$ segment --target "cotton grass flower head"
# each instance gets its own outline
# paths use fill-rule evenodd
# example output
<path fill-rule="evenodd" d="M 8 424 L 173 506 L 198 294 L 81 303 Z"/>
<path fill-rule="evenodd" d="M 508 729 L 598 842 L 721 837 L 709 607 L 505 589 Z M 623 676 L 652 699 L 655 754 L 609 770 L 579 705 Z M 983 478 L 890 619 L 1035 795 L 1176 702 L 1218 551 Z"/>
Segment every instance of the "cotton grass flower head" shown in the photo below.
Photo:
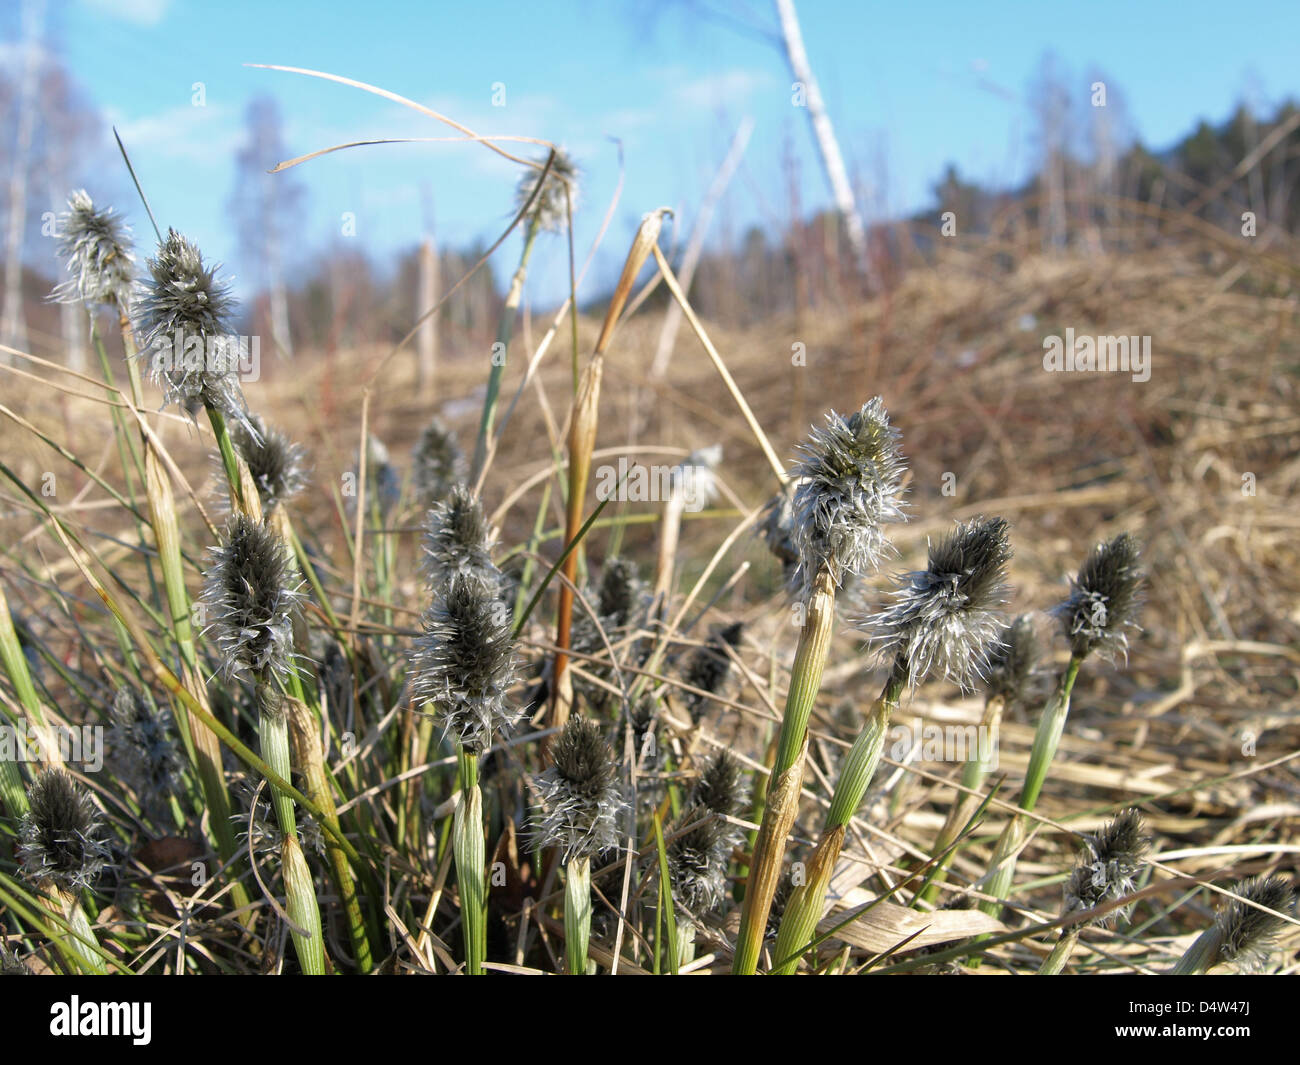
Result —
<path fill-rule="evenodd" d="M 490 745 L 492 734 L 511 726 L 520 715 L 507 694 L 515 678 L 515 658 L 509 608 L 495 595 L 495 590 L 469 572 L 454 573 L 423 618 L 423 632 L 415 641 L 412 659 L 411 691 L 415 705 L 431 702 L 435 719 L 454 742 L 472 752 L 481 753 Z"/>
<path fill-rule="evenodd" d="M 618 778 L 617 762 L 597 723 L 576 714 L 568 719 L 553 747 L 554 764 L 536 779 L 541 802 L 540 815 L 535 818 L 533 835 L 539 847 L 559 849 L 564 864 L 616 847 L 618 840 L 617 818 L 625 807 Z"/>
<path fill-rule="evenodd" d="M 870 635 L 870 644 L 883 665 L 900 662 L 906 667 L 910 684 L 917 685 L 933 674 L 968 691 L 990 672 L 989 653 L 997 642 L 1002 623 L 999 609 L 1006 599 L 1006 565 L 1012 554 L 1005 520 L 978 518 L 958 525 L 949 535 L 930 545 L 927 569 L 903 575 L 894 596 L 894 605 L 859 622 Z"/>
<path fill-rule="evenodd" d="M 1085 837 L 1083 853 L 1072 871 L 1064 889 L 1064 913 L 1089 910 L 1132 894 L 1135 889 L 1135 878 L 1150 848 L 1150 840 L 1144 833 L 1145 827 L 1140 812 L 1131 808 L 1123 811 L 1102 826 L 1097 833 Z M 1127 917 L 1131 906 L 1108 912 L 1093 923 L 1105 925 L 1118 917 Z"/>
<path fill-rule="evenodd" d="M 564 150 L 557 148 L 550 170 L 528 216 L 529 223 L 541 231 L 558 232 L 566 227 L 570 208 L 576 212 L 578 201 L 578 185 L 581 174 L 575 162 Z M 539 168 L 528 168 L 520 179 L 516 189 L 516 211 L 521 210 L 532 196 L 540 180 L 548 156 L 543 156 L 537 160 Z"/>
<path fill-rule="evenodd" d="M 694 450 L 672 470 L 672 492 L 679 496 L 685 508 L 696 511 L 704 509 L 718 496 L 718 485 L 716 471 L 723 458 L 723 450 L 720 444 Z"/>
<path fill-rule="evenodd" d="M 891 426 L 881 398 L 875 397 L 848 418 L 831 411 L 824 426 L 813 429 L 807 442 L 800 446 L 802 457 L 792 473 L 800 480 L 794 493 L 792 539 L 799 556 L 797 580 L 807 589 L 821 568 L 827 568 L 836 586 L 842 586 L 847 576 L 862 576 L 877 567 L 884 554 L 892 549 L 881 526 L 903 520 L 901 481 L 905 468 L 899 445 L 900 433 Z"/>
<path fill-rule="evenodd" d="M 991 644 L 984 687 L 988 696 L 1003 698 L 1009 705 L 1024 695 L 1041 655 L 1041 650 L 1032 616 L 1024 613 L 1003 629 L 999 637 Z"/>
<path fill-rule="evenodd" d="M 142 799 L 153 799 L 177 793 L 186 762 L 176 742 L 175 724 L 169 711 L 152 703 L 143 693 L 122 686 L 116 693 L 110 711 L 113 727 L 110 742 L 127 775 L 136 785 Z"/>
<path fill-rule="evenodd" d="M 793 498 L 797 485 L 783 487 L 765 506 L 757 527 L 758 531 L 769 550 L 782 565 L 783 576 L 787 584 L 791 584 L 798 569 L 799 552 L 794 540 L 794 521 Z"/>
<path fill-rule="evenodd" d="M 733 851 L 741 839 L 741 831 L 725 818 L 737 816 L 748 800 L 741 764 L 725 748 L 705 762 L 689 802 L 677 821 L 679 827 L 693 826 L 667 843 L 667 853 L 673 897 L 689 914 L 701 916 L 717 908 L 727 894 L 727 871 Z"/>
<path fill-rule="evenodd" d="M 467 475 L 465 456 L 454 435 L 435 416 L 421 433 L 412 454 L 412 480 L 414 493 L 421 506 L 427 511 L 444 498 L 454 485 L 464 480 Z"/>
<path fill-rule="evenodd" d="M 231 438 L 236 451 L 245 462 L 257 487 L 263 510 L 268 511 L 289 501 L 305 487 L 307 480 L 304 465 L 304 449 L 285 434 L 266 425 L 260 417 L 249 413 L 246 424 L 237 423 L 231 427 Z"/>
<path fill-rule="evenodd" d="M 286 544 L 267 524 L 239 513 L 228 523 L 224 543 L 209 552 L 210 560 L 205 580 L 203 598 L 210 619 L 209 630 L 216 634 L 224 675 L 234 679 L 250 677 L 259 682 L 286 677 L 292 667 L 293 621 L 304 597 Z"/>
<path fill-rule="evenodd" d="M 386 517 L 399 503 L 401 496 L 401 478 L 392 462 L 389 450 L 383 441 L 374 432 L 367 435 L 365 456 L 366 474 L 366 506 L 368 511 L 377 506 L 381 517 Z M 359 492 L 360 462 L 359 458 L 352 474 L 357 481 Z M 348 502 L 349 512 L 355 513 L 355 492 Z"/>
<path fill-rule="evenodd" d="M 1257 971 L 1265 966 L 1278 936 L 1286 925 L 1283 920 L 1234 898 L 1215 919 L 1220 944 L 1217 958 L 1213 964 L 1229 964 L 1244 972 Z M 1279 913 L 1291 914 L 1295 903 L 1295 891 L 1286 878 L 1278 875 L 1260 875 L 1236 883 L 1231 890 L 1233 894 Z"/>
<path fill-rule="evenodd" d="M 711 636 L 707 644 L 696 649 L 689 658 L 684 673 L 684 680 L 690 686 L 715 695 L 720 693 L 729 675 L 732 663 L 728 648 L 738 647 L 744 628 L 743 622 L 736 622 L 719 630 Z M 688 691 L 684 697 L 693 720 L 697 721 L 708 700 L 707 696 Z"/>
<path fill-rule="evenodd" d="M 1097 545 L 1084 562 L 1072 582 L 1071 594 L 1052 611 L 1070 644 L 1072 655 L 1080 660 L 1092 653 L 1108 661 L 1127 656 L 1129 630 L 1140 631 L 1135 619 L 1140 604 L 1144 577 L 1140 564 L 1140 545 L 1129 533 L 1122 533 L 1111 540 Z"/>
<path fill-rule="evenodd" d="M 54 288 L 51 299 L 63 303 L 81 302 L 89 307 L 99 304 L 111 304 L 125 313 L 129 306 L 135 264 L 128 225 L 110 208 L 96 208 L 86 190 L 76 190 L 69 196 L 67 212 L 58 218 L 59 237 L 57 250 L 71 276 Z"/>
<path fill-rule="evenodd" d="M 34 882 L 51 881 L 60 889 L 68 891 L 89 887 L 103 866 L 109 849 L 101 837 L 102 821 L 92 799 L 65 770 L 54 768 L 41 773 L 28 790 L 29 810 L 20 823 L 18 852 L 23 874 Z"/>
<path fill-rule="evenodd" d="M 606 560 L 602 568 L 598 600 L 600 617 L 612 628 L 622 628 L 630 623 L 639 609 L 645 605 L 646 598 L 644 582 L 640 580 L 635 562 L 628 559 L 614 557 Z"/>
<path fill-rule="evenodd" d="M 218 277 L 219 267 L 206 264 L 197 246 L 172 229 L 148 263 L 143 295 L 137 307 L 137 329 L 141 336 L 142 353 L 150 360 L 152 378 L 164 390 L 165 400 L 193 410 L 198 403 L 215 409 L 238 423 L 247 419 L 238 375 L 240 354 L 228 325 L 236 307 L 227 281 Z"/>
<path fill-rule="evenodd" d="M 488 523 L 480 499 L 463 484 L 457 484 L 444 499 L 433 506 L 426 515 L 423 540 L 423 567 L 432 585 L 437 587 L 458 575 L 469 576 L 493 587 L 498 587 L 502 576 L 490 558 L 493 544 Z"/>

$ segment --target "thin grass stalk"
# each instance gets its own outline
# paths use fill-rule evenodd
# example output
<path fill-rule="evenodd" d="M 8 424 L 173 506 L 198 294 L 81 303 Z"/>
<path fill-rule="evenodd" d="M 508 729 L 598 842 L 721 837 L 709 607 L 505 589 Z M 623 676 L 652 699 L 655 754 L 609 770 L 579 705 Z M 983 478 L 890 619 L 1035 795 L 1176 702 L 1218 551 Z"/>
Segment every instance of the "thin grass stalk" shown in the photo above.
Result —
<path fill-rule="evenodd" d="M 325 822 L 341 834 L 340 825 L 332 788 L 327 777 L 320 741 L 313 716 L 301 698 L 291 697 L 286 700 L 286 710 L 307 796 L 325 812 Z M 361 973 L 369 973 L 373 967 L 373 956 L 351 866 L 344 851 L 333 834 L 326 834 L 325 839 L 326 852 L 336 889 L 339 894 L 357 967 Z"/>
<path fill-rule="evenodd" d="M 982 754 L 982 750 L 996 751 L 999 741 L 1001 716 L 1005 706 L 1005 698 L 999 694 L 987 699 L 981 721 L 981 727 L 989 737 L 987 748 L 977 742 L 975 752 L 964 764 L 960 780 L 963 790 L 957 792 L 931 852 L 937 861 L 929 883 L 922 892 L 922 899 L 932 904 L 938 899 L 941 885 L 945 882 L 956 851 L 950 849 L 969 819 L 969 814 L 979 800 L 978 793 L 987 779 L 991 767 Z"/>
<path fill-rule="evenodd" d="M 487 460 L 488 442 L 492 434 L 499 397 L 515 323 L 521 301 L 529 261 L 540 229 L 533 215 L 525 225 L 524 239 L 519 262 L 511 281 L 498 325 L 496 341 L 469 479 L 469 483 L 476 484 Z"/>
<path fill-rule="evenodd" d="M 72 933 L 67 940 L 82 970 L 89 975 L 107 975 L 107 967 L 96 936 L 79 898 L 74 893 L 51 886 L 48 892 L 48 900 L 67 921 Z"/>
<path fill-rule="evenodd" d="M 309 975 L 324 975 L 325 960 L 320 918 L 314 883 L 298 840 L 293 798 L 274 783 L 270 783 L 272 804 L 282 837 L 281 856 L 291 928 L 290 932 L 302 971 Z M 275 702 L 279 696 L 262 688 L 258 696 L 261 709 L 259 716 L 259 738 L 262 755 L 266 762 L 281 778 L 288 780 L 292 772 L 287 714 L 282 706 L 268 706 L 268 701 Z"/>
<path fill-rule="evenodd" d="M 564 867 L 565 877 L 565 901 L 564 920 L 566 963 L 568 975 L 585 975 L 587 971 L 592 910 L 590 876 L 590 857 L 585 855 L 576 858 Z"/>
<path fill-rule="evenodd" d="M 1052 951 L 1039 968 L 1038 975 L 1059 975 L 1068 961 L 1078 940 L 1080 930 L 1077 926 L 1069 929 L 1062 930 Z"/>
<path fill-rule="evenodd" d="M 1216 923 L 1201 933 L 1170 971 L 1169 975 L 1202 975 L 1215 965 L 1222 951 L 1223 941 L 1222 931 Z"/>
<path fill-rule="evenodd" d="M 453 827 L 453 846 L 461 908 L 461 920 L 465 954 L 465 971 L 467 975 L 483 975 L 486 949 L 486 860 L 482 802 L 477 754 L 460 747 L 458 759 L 460 768 L 461 786 L 455 809 Z"/>
<path fill-rule="evenodd" d="M 591 359 L 581 374 L 572 407 L 568 440 L 569 461 L 566 506 L 566 547 L 575 544 L 583 525 L 583 507 L 597 433 L 603 362 L 617 323 L 636 279 L 657 241 L 667 209 L 662 208 L 645 215 L 630 249 L 619 280 L 611 300 Z M 572 702 L 571 679 L 565 676 L 572 624 L 573 588 L 577 583 L 578 553 L 572 552 L 565 560 L 557 610 L 556 653 L 553 672 L 553 696 L 548 727 L 561 728 L 567 719 Z"/>
<path fill-rule="evenodd" d="M 1049 771 L 1068 716 L 1072 690 L 1082 659 L 1072 656 L 1039 719 L 1019 806 L 1025 814 L 1033 811 Z M 996 845 L 985 887 L 986 898 L 978 904 L 982 912 L 997 918 L 1009 893 L 1014 874 L 1018 852 L 1025 839 L 1026 829 L 1024 814 L 1012 814 Z"/>
<path fill-rule="evenodd" d="M 840 853 L 847 828 L 862 801 L 879 765 L 890 721 L 907 681 L 906 670 L 900 663 L 894 669 L 882 692 L 869 711 L 865 722 L 844 760 L 834 791 L 825 827 L 808 865 L 805 882 L 793 891 L 783 913 L 773 954 L 777 967 L 772 970 L 777 974 L 793 974 L 805 945 L 812 941 L 824 908 L 830 880 Z"/>
<path fill-rule="evenodd" d="M 762 820 L 755 844 L 743 902 L 740 926 L 732 972 L 738 974 L 755 974 L 768 917 L 779 878 L 786 839 L 796 816 L 802 782 L 803 757 L 806 750 L 808 721 L 820 686 L 833 632 L 836 585 L 829 568 L 822 566 L 813 582 L 795 658 Z"/>

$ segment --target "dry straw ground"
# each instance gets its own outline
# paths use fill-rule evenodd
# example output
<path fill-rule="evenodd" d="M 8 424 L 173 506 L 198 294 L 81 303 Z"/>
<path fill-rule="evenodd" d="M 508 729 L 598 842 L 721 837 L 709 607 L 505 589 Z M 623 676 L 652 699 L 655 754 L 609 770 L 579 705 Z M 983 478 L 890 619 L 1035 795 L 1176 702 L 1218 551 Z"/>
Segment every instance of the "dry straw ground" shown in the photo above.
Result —
<path fill-rule="evenodd" d="M 911 522 L 896 529 L 897 569 L 921 568 L 927 539 L 974 514 L 1002 515 L 1013 525 L 1012 612 L 1047 609 L 1065 594 L 1067 577 L 1094 542 L 1126 530 L 1141 538 L 1151 579 L 1127 666 L 1089 663 L 1076 687 L 1069 725 L 1021 856 L 1005 931 L 1055 919 L 1079 837 L 1121 807 L 1141 806 L 1156 842 L 1136 925 L 1084 933 L 1075 969 L 1158 971 L 1169 967 L 1217 908 L 1216 886 L 1260 870 L 1295 875 L 1300 847 L 1300 369 L 1294 264 L 1193 238 L 1158 250 L 1047 256 L 990 248 L 944 254 L 849 313 L 826 308 L 709 333 L 783 460 L 826 409 L 854 410 L 871 395 L 883 395 L 910 465 Z M 684 328 L 667 378 L 648 378 L 661 312 L 643 307 L 620 327 L 607 360 L 596 464 L 625 456 L 668 465 L 698 446 L 723 445 L 722 502 L 702 516 L 687 515 L 678 558 L 679 603 L 739 522 L 771 497 L 775 481 L 734 401 L 690 331 Z M 694 727 L 682 707 L 679 670 L 668 665 L 663 738 L 687 767 L 690 753 L 728 745 L 754 767 L 781 711 L 796 634 L 776 564 L 759 540 L 744 532 L 719 558 L 696 600 L 712 606 L 678 649 L 733 619 L 747 623 L 730 683 Z M 20 481 L 36 487 L 49 470 L 59 479 L 53 509 L 86 535 L 105 564 L 139 580 L 135 527 L 92 481 L 34 436 L 33 426 L 118 486 L 122 468 L 98 389 L 22 360 L 6 380 L 0 451 Z M 247 392 L 252 407 L 309 448 L 313 485 L 294 505 L 295 519 L 346 607 L 352 570 L 336 489 L 356 461 L 363 384 L 389 351 L 374 349 L 268 366 Z M 446 804 L 445 777 L 416 774 L 395 786 L 400 756 L 353 776 L 384 845 L 388 970 L 452 968 L 459 945 L 439 809 L 423 842 L 394 845 L 398 809 L 426 782 L 426 805 Z M 841 908 L 863 904 L 899 883 L 925 858 L 949 806 L 959 765 L 904 758 L 892 746 L 850 833 L 831 891 Z M 551 455 L 562 452 L 572 384 L 568 345 L 558 341 L 521 397 L 483 491 L 507 549 L 527 542 L 549 490 L 540 557 L 553 563 L 564 520 Z M 112 640 L 84 634 L 105 624 L 78 570 L 10 482 L 4 486 L 4 569 L 12 608 L 52 657 L 78 675 L 98 676 Z M 399 467 L 433 412 L 471 449 L 489 363 L 476 352 L 448 352 L 440 365 L 433 401 L 416 401 L 410 359 L 390 361 L 375 382 L 369 418 Z M 793 855 L 816 837 L 839 759 L 880 684 L 855 633 L 838 630 L 817 708 Z M 872 909 L 822 944 L 822 955 L 857 967 L 907 941 L 893 961 L 998 925 L 972 910 L 927 913 L 891 902 Z M 1040 700 L 1007 715 L 994 781 L 1007 780 L 953 866 L 943 898 L 963 895 L 983 874 L 1025 768 Z M 1043 336 L 1074 332 L 1152 336 L 1151 380 L 1137 384 L 1126 373 L 1052 374 L 1042 370 Z M 510 859 L 512 898 L 500 902 L 490 960 L 533 969 L 558 966 L 560 925 L 522 898 L 539 890 Z M 198 508 L 219 519 L 224 487 L 208 434 L 171 415 L 153 420 L 194 494 L 177 493 L 194 552 L 210 541 Z M 367 552 L 389 541 L 397 554 L 394 612 L 367 611 L 364 639 L 391 649 L 398 664 L 425 594 L 416 569 L 419 515 L 408 508 L 398 528 L 368 536 Z M 597 572 L 612 543 L 653 575 L 659 506 L 617 503 L 587 540 L 585 563 Z M 268 966 L 235 946 L 230 925 L 198 908 L 192 916 L 197 968 Z M 901 724 L 977 722 L 980 701 L 931 683 L 897 717 Z M 113 788 L 87 777 L 130 845 L 120 884 L 151 888 L 150 832 L 116 808 Z M 1051 936 L 1023 935 L 990 948 L 980 972 L 1033 971 L 1051 947 Z M 508 403 L 550 318 L 534 315 L 522 322 L 504 386 Z M 174 944 L 184 905 L 150 893 L 145 922 L 159 945 Z M 698 968 L 725 970 L 735 915 L 698 935 Z M 537 675 L 553 636 L 553 609 L 542 608 L 525 634 L 529 677 Z M 651 923 L 620 932 L 623 971 L 652 967 Z M 410 740 L 402 713 L 366 720 L 368 750 Z M 612 959 L 614 925 L 597 919 L 591 955 L 606 966 Z M 1300 930 L 1291 924 L 1276 963 L 1294 971 Z M 621 866 L 595 885 L 615 905 L 624 886 Z M 600 323 L 581 320 L 577 350 L 585 361 Z M 887 573 L 857 589 L 865 606 L 880 602 Z M 111 897 L 98 916 L 105 928 L 124 917 Z M 1067 654 L 1056 639 L 1044 671 L 1058 671 Z M 157 970 L 176 962 L 163 950 L 149 957 Z M 46 663 L 51 694 L 68 690 Z M 805 345 L 806 366 L 792 365 L 793 344 Z M 395 707 L 401 665 L 384 694 Z"/>

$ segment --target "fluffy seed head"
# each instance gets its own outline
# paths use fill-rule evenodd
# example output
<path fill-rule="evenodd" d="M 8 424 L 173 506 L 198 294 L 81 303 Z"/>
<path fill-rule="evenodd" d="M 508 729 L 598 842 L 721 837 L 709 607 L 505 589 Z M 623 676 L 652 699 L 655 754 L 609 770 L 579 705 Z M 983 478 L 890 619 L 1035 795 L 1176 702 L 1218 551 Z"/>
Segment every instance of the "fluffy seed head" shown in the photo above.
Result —
<path fill-rule="evenodd" d="M 686 509 L 697 511 L 703 509 L 716 498 L 718 490 L 716 470 L 722 460 L 723 450 L 719 444 L 693 451 L 672 471 L 672 489 L 675 495 L 679 495 Z"/>
<path fill-rule="evenodd" d="M 553 751 L 554 764 L 536 779 L 541 801 L 539 813 L 534 820 L 534 837 L 539 846 L 559 848 L 564 863 L 615 847 L 617 843 L 617 817 L 624 808 L 615 757 L 596 723 L 577 715 L 569 717 L 555 744 Z"/>
<path fill-rule="evenodd" d="M 244 460 L 257 486 L 263 509 L 267 511 L 288 501 L 302 490 L 306 483 L 303 448 L 283 433 L 267 426 L 259 416 L 249 413 L 246 424 L 237 423 L 231 426 L 231 438 L 237 452 Z"/>
<path fill-rule="evenodd" d="M 27 791 L 30 809 L 21 822 L 19 854 L 24 875 L 35 882 L 50 880 L 62 889 L 71 890 L 88 887 L 103 866 L 108 850 L 101 838 L 101 820 L 89 794 L 83 791 L 70 774 L 61 769 L 50 769 L 40 774 Z"/>
<path fill-rule="evenodd" d="M 903 520 L 901 480 L 905 467 L 898 443 L 900 435 L 890 424 L 882 400 L 876 396 L 848 418 L 831 411 L 823 427 L 813 429 L 807 442 L 801 446 L 802 457 L 793 472 L 801 480 L 794 492 L 792 540 L 799 556 L 797 579 L 806 589 L 824 565 L 838 586 L 846 576 L 862 576 L 874 569 L 890 546 L 881 525 Z"/>
<path fill-rule="evenodd" d="M 684 679 L 690 686 L 715 694 L 721 690 L 730 671 L 732 661 L 726 649 L 738 646 L 744 627 L 742 622 L 736 622 L 715 633 L 704 647 L 697 648 L 687 662 Z M 691 692 L 686 694 L 685 700 L 693 719 L 698 720 L 699 715 L 708 701 L 706 696 Z"/>
<path fill-rule="evenodd" d="M 367 435 L 365 460 L 366 468 L 366 503 L 367 513 L 377 504 L 381 517 L 386 517 L 397 505 L 401 497 L 401 479 L 391 460 L 388 448 L 378 436 L 372 433 Z M 349 509 L 355 511 L 355 497 L 349 500 Z M 360 459 L 354 473 L 359 479 L 360 469 Z"/>
<path fill-rule="evenodd" d="M 998 696 L 1011 703 L 1023 695 L 1039 659 L 1041 652 L 1032 616 L 1025 614 L 1016 618 L 1014 622 L 1005 627 L 991 647 L 988 657 L 989 666 L 985 682 L 985 689 L 989 696 Z"/>
<path fill-rule="evenodd" d="M 598 599 L 600 615 L 608 627 L 621 628 L 629 623 L 640 604 L 644 589 L 638 575 L 635 563 L 629 560 L 620 558 L 608 558 L 603 565 Z"/>
<path fill-rule="evenodd" d="M 1079 659 L 1093 653 L 1111 662 L 1118 656 L 1127 657 L 1128 629 L 1139 630 L 1135 618 L 1140 604 L 1144 575 L 1140 565 L 1140 545 L 1129 533 L 1122 533 L 1111 540 L 1097 545 L 1082 565 L 1073 581 L 1070 595 L 1054 609 L 1053 613 L 1070 643 L 1072 654 Z"/>
<path fill-rule="evenodd" d="M 412 694 L 415 705 L 431 702 L 435 718 L 454 741 L 470 750 L 481 752 L 489 746 L 493 732 L 511 726 L 519 715 L 507 696 L 515 674 L 515 659 L 509 609 L 482 580 L 465 573 L 455 573 L 435 599 L 433 606 L 424 614 L 422 635 L 416 639 L 412 659 Z"/>
<path fill-rule="evenodd" d="M 175 728 L 169 711 L 162 707 L 157 707 L 141 693 L 124 687 L 117 690 L 110 712 L 113 723 L 111 742 L 126 772 L 136 784 L 142 798 L 155 798 L 176 793 L 183 770 L 184 759 L 175 741 Z"/>
<path fill-rule="evenodd" d="M 135 264 L 131 249 L 130 229 L 111 208 L 95 208 L 90 196 L 82 189 L 70 194 L 67 212 L 59 217 L 60 236 L 57 250 L 71 276 L 55 288 L 51 298 L 62 303 L 81 302 L 89 306 L 103 303 L 114 305 L 124 314 L 129 308 L 133 273 Z"/>
<path fill-rule="evenodd" d="M 726 749 L 721 749 L 710 759 L 703 764 L 693 795 L 694 802 L 716 813 L 728 816 L 737 816 L 745 806 L 748 800 L 743 768 L 740 762 Z"/>
<path fill-rule="evenodd" d="M 690 801 L 678 820 L 678 827 L 696 825 L 672 840 L 667 847 L 670 876 L 674 899 L 691 914 L 702 915 L 716 908 L 726 895 L 728 866 L 733 852 L 741 837 L 741 831 L 724 818 L 738 814 L 747 801 L 741 764 L 728 752 L 721 749 L 713 758 L 705 762 Z"/>
<path fill-rule="evenodd" d="M 555 157 L 540 193 L 535 200 L 528 216 L 531 224 L 543 231 L 559 232 L 566 227 L 568 216 L 568 203 L 572 202 L 572 209 L 576 212 L 578 201 L 578 186 L 580 171 L 571 157 L 561 149 L 556 149 Z M 532 196 L 543 171 L 529 167 L 521 177 L 516 190 L 516 211 L 521 210 Z M 537 161 L 544 167 L 547 157 L 543 156 Z"/>
<path fill-rule="evenodd" d="M 457 484 L 448 495 L 429 510 L 425 521 L 423 543 L 423 568 L 435 589 L 457 575 L 466 575 L 494 587 L 500 584 L 500 574 L 490 557 L 492 545 L 488 524 L 479 499 L 464 484 Z"/>
<path fill-rule="evenodd" d="M 416 497 L 423 509 L 428 510 L 444 498 L 454 485 L 464 480 L 467 474 L 465 457 L 453 433 L 435 416 L 422 432 L 413 451 L 412 462 L 412 482 Z"/>
<path fill-rule="evenodd" d="M 1011 552 L 1004 520 L 978 518 L 957 525 L 952 533 L 930 546 L 928 568 L 902 576 L 893 606 L 860 622 L 871 635 L 870 643 L 882 662 L 889 665 L 901 658 L 914 686 L 933 673 L 967 690 L 989 672 L 988 654 L 1001 628 L 999 609 L 1006 597 L 1005 571 Z"/>
<path fill-rule="evenodd" d="M 286 545 L 265 522 L 259 522 L 239 513 L 227 525 L 225 543 L 210 551 L 203 598 L 209 611 L 210 628 L 216 635 L 225 674 L 232 678 L 251 677 L 259 681 L 286 676 L 291 666 L 293 643 L 293 620 L 303 597 Z"/>
<path fill-rule="evenodd" d="M 235 306 L 227 282 L 217 276 L 218 267 L 206 265 L 198 248 L 175 230 L 170 230 L 166 239 L 160 244 L 156 256 L 147 261 L 148 275 L 138 309 L 137 329 L 141 335 L 142 355 L 150 360 L 152 378 L 164 390 L 165 400 L 193 409 L 197 403 L 213 407 L 240 423 L 246 416 L 238 374 L 240 353 L 228 325 Z"/>
<path fill-rule="evenodd" d="M 1088 910 L 1131 894 L 1135 887 L 1134 879 L 1150 847 L 1150 840 L 1144 833 L 1144 825 L 1140 812 L 1132 808 L 1122 811 L 1095 834 L 1084 838 L 1084 850 L 1065 885 L 1064 894 L 1066 914 L 1082 910 Z M 1119 917 L 1126 917 L 1130 908 L 1126 907 L 1104 914 L 1095 923 L 1104 925 Z"/>
<path fill-rule="evenodd" d="M 1282 920 L 1234 898 L 1216 918 L 1221 944 L 1216 964 L 1228 963 L 1244 971 L 1256 970 L 1264 966 L 1279 934 L 1286 924 Z M 1261 875 L 1238 882 L 1231 888 L 1235 895 L 1281 913 L 1291 914 L 1295 903 L 1295 891 L 1286 878 L 1278 875 L 1266 876 Z"/>
<path fill-rule="evenodd" d="M 782 489 L 766 504 L 758 526 L 758 530 L 769 550 L 781 563 L 786 582 L 791 583 L 798 568 L 799 554 L 793 538 L 794 530 L 793 490 L 787 487 Z"/>

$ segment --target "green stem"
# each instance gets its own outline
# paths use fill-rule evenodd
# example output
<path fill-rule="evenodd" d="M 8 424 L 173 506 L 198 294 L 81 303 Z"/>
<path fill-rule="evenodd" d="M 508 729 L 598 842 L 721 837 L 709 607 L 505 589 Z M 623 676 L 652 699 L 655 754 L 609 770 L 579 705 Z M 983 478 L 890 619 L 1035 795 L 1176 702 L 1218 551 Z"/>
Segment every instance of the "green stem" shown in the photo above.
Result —
<path fill-rule="evenodd" d="M 755 974 L 767 922 L 780 873 L 786 838 L 796 815 L 802 780 L 802 757 L 807 743 L 807 726 L 820 685 L 834 627 L 834 606 L 836 587 L 828 569 L 824 566 L 817 574 L 805 607 L 807 611 L 797 648 L 762 820 L 755 845 L 743 903 L 733 969 L 734 974 Z"/>
<path fill-rule="evenodd" d="M 592 912 L 590 882 L 590 859 L 586 856 L 573 859 L 565 868 L 565 904 L 564 921 L 567 968 L 569 975 L 586 975 L 589 941 Z"/>
<path fill-rule="evenodd" d="M 521 300 L 527 269 L 538 231 L 534 216 L 526 225 L 520 260 L 511 282 L 498 326 L 497 339 L 493 349 L 493 356 L 469 480 L 471 484 L 476 483 L 486 463 L 488 439 L 491 435 L 509 348 L 512 339 L 515 320 Z"/>
<path fill-rule="evenodd" d="M 461 747 L 458 751 L 461 791 L 454 814 L 453 846 L 460 897 L 462 930 L 465 950 L 466 975 L 483 975 L 486 944 L 486 863 L 482 800 L 478 771 L 478 755 Z"/>

